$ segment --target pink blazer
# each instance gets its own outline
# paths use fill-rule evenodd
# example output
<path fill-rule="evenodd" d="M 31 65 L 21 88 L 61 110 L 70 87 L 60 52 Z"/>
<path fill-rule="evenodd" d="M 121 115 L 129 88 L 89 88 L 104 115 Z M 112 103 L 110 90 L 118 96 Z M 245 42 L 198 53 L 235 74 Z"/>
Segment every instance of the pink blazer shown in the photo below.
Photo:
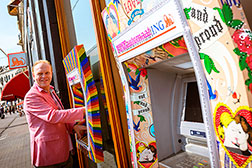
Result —
<path fill-rule="evenodd" d="M 58 107 L 54 100 L 49 93 L 44 91 L 40 91 L 35 83 L 31 88 L 26 95 L 24 101 L 24 111 L 25 111 L 30 133 L 30 137 L 31 159 L 33 165 L 38 166 L 46 166 L 55 164 L 63 162 L 67 160 L 69 156 L 69 152 L 72 148 L 72 146 L 69 133 L 70 133 L 75 122 L 83 119 L 84 108 L 76 108 L 64 110 L 58 110 Z"/>

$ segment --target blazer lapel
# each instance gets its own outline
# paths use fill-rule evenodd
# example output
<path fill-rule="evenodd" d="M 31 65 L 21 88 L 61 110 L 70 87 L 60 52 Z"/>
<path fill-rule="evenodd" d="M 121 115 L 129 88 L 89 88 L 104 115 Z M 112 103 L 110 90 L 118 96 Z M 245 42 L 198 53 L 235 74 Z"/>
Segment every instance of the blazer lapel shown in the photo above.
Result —
<path fill-rule="evenodd" d="M 34 84 L 33 86 L 38 93 L 43 97 L 44 97 L 45 101 L 49 103 L 47 104 L 49 104 L 55 109 L 59 109 L 59 108 L 54 99 L 52 98 L 51 93 L 48 93 L 43 91 L 39 91 L 37 87 L 36 89 L 36 87 Z M 60 104 L 60 105 L 62 108 L 62 109 L 64 108 L 61 102 L 57 96 L 54 90 L 51 91 L 55 93 L 54 94 L 57 100 Z"/>
<path fill-rule="evenodd" d="M 45 99 L 54 109 L 58 109 L 58 106 L 57 105 L 50 94 L 51 93 L 41 92 L 42 95 Z"/>
<path fill-rule="evenodd" d="M 51 93 L 54 94 L 51 96 L 54 96 L 56 100 L 59 104 L 59 106 L 62 108 L 60 109 L 64 109 L 64 107 L 61 102 L 61 101 L 57 95 L 53 89 Z"/>

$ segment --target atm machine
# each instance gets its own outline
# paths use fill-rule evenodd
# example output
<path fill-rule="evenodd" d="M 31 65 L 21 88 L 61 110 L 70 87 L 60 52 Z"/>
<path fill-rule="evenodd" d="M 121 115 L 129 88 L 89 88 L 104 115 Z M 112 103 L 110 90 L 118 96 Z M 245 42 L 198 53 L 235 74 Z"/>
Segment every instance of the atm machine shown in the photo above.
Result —
<path fill-rule="evenodd" d="M 152 107 L 153 123 L 155 127 L 155 135 L 156 139 L 159 163 L 160 167 L 182 167 L 186 168 L 199 167 L 210 167 L 209 151 L 206 136 L 206 130 L 203 118 L 197 82 L 192 63 L 188 54 L 186 53 L 146 67 L 147 70 L 150 93 Z"/>
<path fill-rule="evenodd" d="M 103 162 L 104 160 L 102 145 L 102 139 L 101 124 L 99 108 L 99 103 L 97 90 L 95 84 L 91 70 L 89 60 L 87 56 L 83 45 L 76 45 L 63 60 L 63 64 L 65 69 L 71 95 L 73 104 L 73 107 L 85 107 L 86 113 L 82 121 L 80 121 L 76 124 L 84 124 L 87 128 L 87 133 L 82 137 L 80 139 L 76 138 L 77 145 L 80 151 L 78 154 L 80 164 L 84 164 L 82 162 L 83 158 L 82 157 L 86 158 L 86 154 L 93 162 L 98 163 Z"/>
<path fill-rule="evenodd" d="M 102 12 L 102 16 L 117 64 L 123 85 L 127 117 L 131 156 L 133 168 L 142 167 L 152 168 L 163 167 L 252 167 L 251 161 L 252 141 L 250 137 L 251 133 L 244 126 L 252 130 L 251 104 L 252 96 L 252 70 L 250 61 L 252 52 L 250 45 L 252 38 L 252 34 L 246 21 L 245 15 L 238 0 L 229 1 L 215 0 L 146 0 L 142 1 L 111 1 Z M 241 138 L 238 134 L 245 135 Z M 240 141 L 244 144 L 241 148 Z M 236 134 L 232 135 L 232 131 Z"/>
<path fill-rule="evenodd" d="M 153 8 L 140 17 L 137 15 L 139 11 L 143 11 L 140 7 L 148 4 L 140 4 L 139 9 L 135 9 L 131 16 L 139 17 L 139 19 L 133 23 L 129 22 L 131 25 L 111 40 L 111 44 L 118 64 L 119 71 L 125 92 L 125 101 L 128 120 L 131 157 L 133 167 L 212 167 L 217 167 L 219 164 L 219 160 L 210 109 L 208 102 L 208 96 L 207 89 L 205 84 L 206 80 L 200 61 L 196 54 L 191 35 L 184 19 L 184 15 L 179 6 L 178 1 L 168 0 L 160 2 L 155 0 L 156 4 L 152 2 Z M 102 14 L 109 38 L 113 35 L 109 26 L 111 18 L 114 24 L 117 18 L 120 26 L 125 25 L 120 23 L 120 20 L 126 20 L 120 16 L 124 13 L 120 13 L 121 6 L 118 4 L 110 3 Z"/>
<path fill-rule="evenodd" d="M 126 61 L 122 65 L 124 70 L 125 76 L 127 80 L 130 94 L 130 104 L 132 112 L 132 118 L 135 140 L 136 160 L 139 167 L 157 166 L 162 167 L 211 167 L 211 155 L 210 151 L 214 149 L 218 145 L 209 147 L 207 140 L 215 141 L 211 138 L 207 139 L 207 128 L 209 124 L 204 123 L 203 115 L 205 115 L 201 107 L 203 105 L 201 100 L 204 95 L 200 95 L 198 83 L 193 65 L 190 57 L 183 37 L 179 37 L 175 39 Z M 168 53 L 162 48 L 170 48 L 175 42 L 183 43 L 177 51 L 173 50 L 173 56 L 168 56 Z M 146 63 L 148 57 L 159 59 L 159 61 Z M 139 66 L 145 63 L 144 68 Z M 206 78 L 201 79 L 206 80 Z"/>

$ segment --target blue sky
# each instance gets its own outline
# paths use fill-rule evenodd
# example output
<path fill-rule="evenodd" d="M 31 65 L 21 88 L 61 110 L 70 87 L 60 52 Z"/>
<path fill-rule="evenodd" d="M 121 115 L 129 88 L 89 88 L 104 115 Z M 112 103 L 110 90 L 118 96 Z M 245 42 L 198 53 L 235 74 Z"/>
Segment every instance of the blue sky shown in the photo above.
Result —
<path fill-rule="evenodd" d="M 84 47 L 86 51 L 87 51 L 96 44 L 95 35 L 92 18 L 90 6 L 90 4 L 88 0 L 71 0 L 72 13 L 73 15 L 74 23 L 76 34 L 77 41 L 78 45 L 80 44 L 84 44 Z"/>
<path fill-rule="evenodd" d="M 17 18 L 16 16 L 12 16 L 8 14 L 7 6 L 10 2 L 10 0 L 1 0 L 0 3 L 0 48 L 2 48 L 7 54 L 9 53 L 13 53 L 22 51 L 22 50 L 21 46 L 17 45 L 18 41 L 18 36 L 19 32 L 17 22 Z M 6 56 L 0 51 L 0 66 L 4 65 L 8 65 L 8 60 Z"/>
<path fill-rule="evenodd" d="M 73 12 L 74 21 L 76 33 L 77 41 L 78 44 L 84 44 L 86 51 L 92 47 L 96 44 L 94 31 L 93 26 L 91 13 L 89 1 L 85 0 L 70 0 L 72 6 Z M 22 51 L 22 50 L 21 46 L 17 45 L 18 41 L 18 34 L 20 33 L 18 29 L 17 21 L 17 17 L 16 16 L 12 16 L 8 14 L 7 6 L 10 2 L 12 0 L 0 0 L 0 48 L 4 50 L 6 54 L 11 53 L 13 53 Z M 6 56 L 0 51 L 0 66 L 4 65 L 8 65 L 8 60 Z"/>

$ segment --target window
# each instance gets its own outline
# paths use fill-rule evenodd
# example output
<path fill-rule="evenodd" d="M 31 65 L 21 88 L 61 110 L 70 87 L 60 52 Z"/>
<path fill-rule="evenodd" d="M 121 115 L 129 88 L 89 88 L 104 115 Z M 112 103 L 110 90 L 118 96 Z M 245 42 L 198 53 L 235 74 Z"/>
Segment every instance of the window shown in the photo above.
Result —
<path fill-rule="evenodd" d="M 89 1 L 85 0 L 71 0 L 71 7 L 73 18 L 75 29 L 76 36 L 77 40 L 77 44 L 84 44 L 84 47 L 86 51 L 87 51 L 97 44 L 96 43 L 96 42 L 94 29 L 91 12 L 90 5 Z"/>

